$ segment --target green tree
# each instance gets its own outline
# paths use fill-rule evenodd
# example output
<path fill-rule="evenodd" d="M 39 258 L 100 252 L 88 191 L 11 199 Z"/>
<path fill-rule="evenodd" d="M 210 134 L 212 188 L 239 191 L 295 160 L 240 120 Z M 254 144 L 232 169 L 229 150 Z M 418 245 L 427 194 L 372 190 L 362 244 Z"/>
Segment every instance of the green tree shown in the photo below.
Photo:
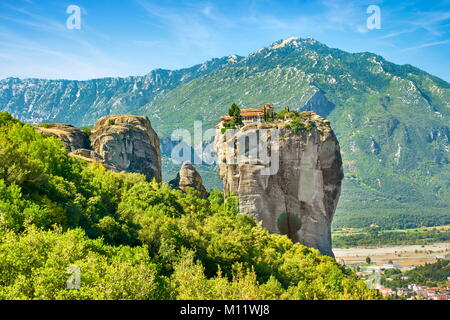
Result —
<path fill-rule="evenodd" d="M 230 108 L 228 112 L 229 116 L 233 117 L 235 125 L 241 125 L 243 124 L 242 120 L 241 111 L 239 107 L 238 107 L 236 103 L 233 103 Z"/>

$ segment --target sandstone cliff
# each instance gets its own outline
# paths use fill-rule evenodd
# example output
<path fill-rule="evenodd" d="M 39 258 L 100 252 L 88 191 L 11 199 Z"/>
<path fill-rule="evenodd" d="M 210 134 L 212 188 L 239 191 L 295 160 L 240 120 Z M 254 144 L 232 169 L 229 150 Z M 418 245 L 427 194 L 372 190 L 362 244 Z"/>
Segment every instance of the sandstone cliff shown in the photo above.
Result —
<path fill-rule="evenodd" d="M 202 179 L 200 175 L 192 164 L 188 162 L 183 163 L 181 168 L 175 179 L 170 181 L 169 184 L 174 188 L 181 189 L 179 190 L 185 191 L 187 187 L 191 187 L 200 192 L 202 198 L 207 198 L 208 194 L 205 187 L 204 187 Z"/>
<path fill-rule="evenodd" d="M 112 165 L 107 164 L 101 156 L 94 151 L 93 150 L 85 149 L 78 149 L 74 151 L 69 153 L 68 155 L 72 157 L 80 159 L 89 162 L 93 162 L 100 163 L 107 169 L 117 172 L 121 171 Z"/>
<path fill-rule="evenodd" d="M 331 222 L 339 199 L 343 174 L 339 143 L 328 122 L 312 112 L 303 112 L 300 117 L 304 123 L 297 132 L 290 128 L 293 124 L 289 120 L 272 123 L 253 123 L 245 125 L 239 129 L 222 132 L 222 123 L 218 124 L 215 140 L 215 148 L 218 158 L 221 179 L 223 180 L 225 193 L 231 192 L 239 196 L 240 212 L 251 215 L 271 232 L 285 234 L 294 241 L 319 250 L 325 255 L 334 256 L 331 248 Z M 249 142 L 256 137 L 263 149 L 267 147 L 270 163 L 262 155 L 262 149 L 256 152 L 256 146 Z M 231 163 L 237 159 L 237 163 Z"/>
<path fill-rule="evenodd" d="M 35 127 L 37 131 L 41 132 L 47 135 L 51 135 L 61 139 L 68 152 L 74 151 L 78 149 L 89 148 L 90 143 L 88 135 L 77 128 L 71 125 L 62 123 L 46 123 L 39 126 Z"/>
<path fill-rule="evenodd" d="M 98 120 L 94 127 L 90 138 L 93 150 L 104 160 L 106 164 L 113 166 L 120 171 L 135 172 L 144 174 L 149 178 L 155 178 L 161 182 L 161 159 L 159 138 L 151 126 L 150 120 L 144 116 L 116 115 L 104 117 Z"/>
<path fill-rule="evenodd" d="M 116 171 L 121 171 L 141 173 L 146 175 L 149 179 L 156 178 L 159 182 L 161 179 L 161 159 L 159 139 L 156 133 L 152 128 L 148 117 L 127 115 L 112 116 L 104 117 L 98 120 L 90 136 L 86 133 L 73 126 L 62 123 L 47 123 L 34 127 L 37 131 L 60 138 L 69 153 L 69 155 L 89 162 L 97 162 L 102 164 L 108 169 Z"/>

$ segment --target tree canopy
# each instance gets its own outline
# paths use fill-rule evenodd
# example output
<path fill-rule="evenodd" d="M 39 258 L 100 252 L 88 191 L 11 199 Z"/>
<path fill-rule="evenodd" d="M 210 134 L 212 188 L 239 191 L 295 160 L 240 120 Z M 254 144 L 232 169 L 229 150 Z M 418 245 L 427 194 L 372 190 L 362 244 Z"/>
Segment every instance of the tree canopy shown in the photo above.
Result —
<path fill-rule="evenodd" d="M 228 112 L 229 116 L 233 117 L 234 121 L 234 124 L 238 125 L 242 125 L 243 122 L 242 121 L 241 111 L 237 104 L 235 103 L 233 103 L 230 108 Z"/>

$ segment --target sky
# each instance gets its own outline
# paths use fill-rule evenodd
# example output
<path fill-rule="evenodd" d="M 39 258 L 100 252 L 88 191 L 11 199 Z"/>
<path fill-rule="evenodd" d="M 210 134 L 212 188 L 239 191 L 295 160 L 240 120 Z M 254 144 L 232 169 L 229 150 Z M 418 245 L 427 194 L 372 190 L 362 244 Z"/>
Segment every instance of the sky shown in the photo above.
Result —
<path fill-rule="evenodd" d="M 234 54 L 245 56 L 278 40 L 297 36 L 303 38 L 311 37 L 329 46 L 351 52 L 373 52 L 397 64 L 411 64 L 450 82 L 450 0 L 405 1 L 345 0 L 294 1 L 290 0 L 217 0 L 213 1 L 123 0 L 0 0 L 0 79 L 8 77 L 82 80 L 95 78 L 137 75 L 143 75 L 156 68 L 175 69 L 193 66 L 213 58 Z M 80 8 L 80 29 L 69 28 L 66 21 L 75 22 L 67 10 L 72 4 Z M 380 10 L 380 24 L 369 30 L 367 21 L 373 15 L 368 6 L 377 6 Z"/>

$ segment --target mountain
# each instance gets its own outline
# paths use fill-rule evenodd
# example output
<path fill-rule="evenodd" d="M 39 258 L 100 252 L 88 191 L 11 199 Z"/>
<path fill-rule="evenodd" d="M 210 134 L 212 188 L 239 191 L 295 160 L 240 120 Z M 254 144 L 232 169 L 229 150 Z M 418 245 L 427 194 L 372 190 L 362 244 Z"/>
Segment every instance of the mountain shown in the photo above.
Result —
<path fill-rule="evenodd" d="M 203 64 L 189 68 L 175 71 L 157 69 L 144 76 L 139 76 L 123 78 L 107 78 L 84 81 L 31 79 L 22 80 L 17 78 L 8 78 L 0 81 L 0 108 L 29 123 L 54 122 L 69 122 L 74 125 L 81 126 L 93 125 L 95 119 L 112 114 L 127 113 L 136 113 L 143 106 L 153 100 L 157 96 L 173 89 L 196 78 L 203 76 L 219 68 L 223 65 L 229 63 L 230 57 L 220 59 L 213 59 Z"/>
<path fill-rule="evenodd" d="M 191 68 L 174 71 L 156 70 L 143 77 L 111 78 L 82 81 L 19 79 L 11 78 L 0 81 L 0 108 L 25 121 L 32 122 L 66 122 L 79 126 L 91 125 L 95 118 L 114 113 L 136 113 L 149 116 L 158 135 L 166 139 L 175 128 L 185 128 L 193 131 L 194 120 L 203 120 L 203 128 L 213 127 L 233 101 L 244 107 L 253 107 L 269 102 L 278 110 L 285 107 L 301 110 L 312 110 L 330 120 L 340 142 L 345 175 L 341 199 L 336 213 L 335 226 L 367 226 L 374 223 L 382 227 L 407 227 L 450 223 L 450 84 L 411 65 L 396 65 L 373 53 L 350 53 L 329 47 L 313 39 L 292 38 L 278 41 L 245 57 L 232 56 L 215 59 Z M 218 175 L 211 167 L 201 166 L 199 170 L 207 186 L 219 185 Z M 164 180 L 175 178 L 178 168 L 169 163 L 167 153 L 163 162 Z"/>

